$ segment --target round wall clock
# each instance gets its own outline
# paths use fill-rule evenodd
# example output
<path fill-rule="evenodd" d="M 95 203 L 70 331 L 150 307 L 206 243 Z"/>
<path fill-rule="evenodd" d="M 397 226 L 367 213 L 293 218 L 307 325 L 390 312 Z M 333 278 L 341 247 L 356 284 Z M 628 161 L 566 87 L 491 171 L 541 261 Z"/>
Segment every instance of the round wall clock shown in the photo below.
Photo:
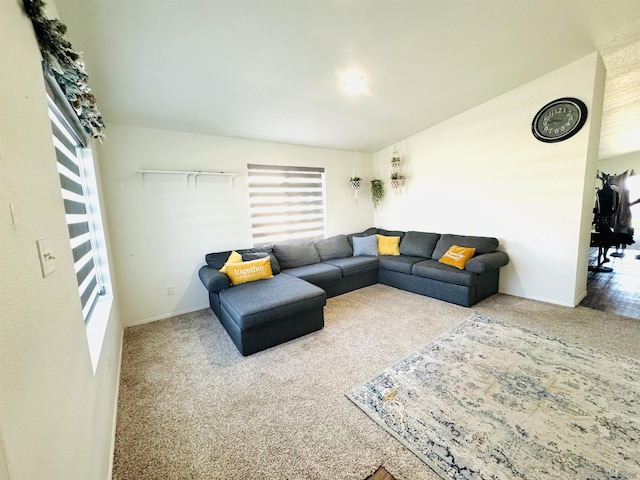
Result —
<path fill-rule="evenodd" d="M 587 108 L 584 102 L 575 98 L 565 97 L 553 101 L 541 108 L 534 118 L 532 124 L 532 130 L 533 134 L 538 140 L 551 143 L 565 140 L 576 134 L 585 124 L 587 117 Z"/>

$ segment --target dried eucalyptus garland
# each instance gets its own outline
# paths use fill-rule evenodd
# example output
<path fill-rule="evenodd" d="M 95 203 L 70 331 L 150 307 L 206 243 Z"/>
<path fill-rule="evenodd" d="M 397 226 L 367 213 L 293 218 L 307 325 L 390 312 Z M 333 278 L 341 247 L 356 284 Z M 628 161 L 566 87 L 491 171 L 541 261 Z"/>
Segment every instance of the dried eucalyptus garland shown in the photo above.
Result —
<path fill-rule="evenodd" d="M 42 55 L 42 65 L 44 72 L 52 76 L 57 82 L 76 113 L 84 129 L 93 137 L 102 140 L 105 126 L 101 115 L 96 106 L 96 100 L 88 85 L 88 77 L 80 54 L 74 51 L 70 43 L 65 37 L 67 27 L 57 19 L 48 19 L 44 13 L 45 2 L 41 0 L 23 0 L 25 11 L 32 22 Z"/>

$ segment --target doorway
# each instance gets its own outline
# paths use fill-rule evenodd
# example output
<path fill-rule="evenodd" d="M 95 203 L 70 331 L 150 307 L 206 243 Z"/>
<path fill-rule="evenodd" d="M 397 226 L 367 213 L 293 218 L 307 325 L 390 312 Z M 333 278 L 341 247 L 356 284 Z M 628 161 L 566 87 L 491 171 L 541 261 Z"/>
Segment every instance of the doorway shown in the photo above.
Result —
<path fill-rule="evenodd" d="M 580 305 L 615 314 L 640 319 L 640 203 L 630 206 L 632 217 L 632 225 L 634 229 L 634 244 L 621 248 L 613 247 L 608 251 L 606 265 L 612 271 L 589 271 L 587 281 L 587 295 Z M 629 191 L 630 203 L 640 198 L 640 174 L 636 174 L 627 178 L 626 184 Z M 598 247 L 591 247 L 589 265 L 597 265 L 599 261 Z"/>

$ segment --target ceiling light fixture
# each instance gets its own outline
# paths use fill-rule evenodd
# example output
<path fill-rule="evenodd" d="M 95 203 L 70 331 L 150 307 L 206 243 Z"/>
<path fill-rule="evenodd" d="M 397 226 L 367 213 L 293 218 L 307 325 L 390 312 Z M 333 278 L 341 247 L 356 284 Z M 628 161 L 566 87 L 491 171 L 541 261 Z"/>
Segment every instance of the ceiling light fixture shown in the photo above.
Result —
<path fill-rule="evenodd" d="M 365 85 L 364 78 L 362 74 L 356 70 L 352 70 L 341 75 L 341 82 L 342 86 L 347 93 L 351 94 L 355 94 L 360 93 L 364 91 Z"/>

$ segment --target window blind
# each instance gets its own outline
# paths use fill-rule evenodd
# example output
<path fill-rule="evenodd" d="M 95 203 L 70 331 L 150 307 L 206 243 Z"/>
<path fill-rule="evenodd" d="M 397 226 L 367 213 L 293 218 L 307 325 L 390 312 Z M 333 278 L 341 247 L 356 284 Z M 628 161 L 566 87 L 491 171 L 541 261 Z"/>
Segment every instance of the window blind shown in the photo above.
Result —
<path fill-rule="evenodd" d="M 83 143 L 63 114 L 49 95 L 49 116 L 52 127 L 53 141 L 55 148 L 66 221 L 69 233 L 79 294 L 82 306 L 83 317 L 86 324 L 100 295 L 104 293 L 104 288 L 101 284 L 95 257 L 95 240 L 92 228 L 90 194 L 86 180 L 86 173 L 83 167 Z"/>
<path fill-rule="evenodd" d="M 252 237 L 254 245 L 259 245 L 291 240 L 325 238 L 325 195 L 324 168 L 248 164 L 248 175 Z"/>

